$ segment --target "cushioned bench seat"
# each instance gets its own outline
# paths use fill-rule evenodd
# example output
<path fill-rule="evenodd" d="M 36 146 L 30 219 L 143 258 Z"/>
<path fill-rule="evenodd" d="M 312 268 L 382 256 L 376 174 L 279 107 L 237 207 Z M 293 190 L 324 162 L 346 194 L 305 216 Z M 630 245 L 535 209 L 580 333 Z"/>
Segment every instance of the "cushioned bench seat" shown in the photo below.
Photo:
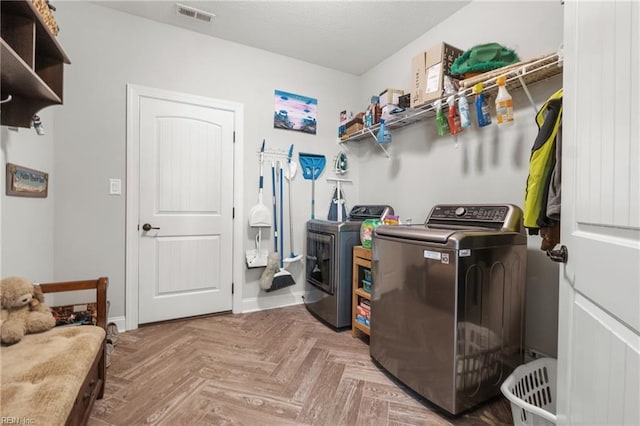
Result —
<path fill-rule="evenodd" d="M 1 401 L 2 417 L 15 417 L 34 420 L 33 424 L 64 425 L 76 402 L 78 391 L 83 385 L 97 358 L 102 355 L 105 332 L 102 328 L 95 326 L 57 327 L 47 332 L 27 335 L 19 344 L 1 348 L 1 376 L 2 390 Z M 94 381 L 91 392 L 98 392 L 98 382 Z"/>
<path fill-rule="evenodd" d="M 0 347 L 0 419 L 18 420 L 16 424 L 59 425 L 81 425 L 87 423 L 94 401 L 102 396 L 104 391 L 105 369 L 105 321 L 106 277 L 98 280 L 47 284 L 40 285 L 44 293 L 53 292 L 97 288 L 98 326 L 89 325 L 56 327 L 48 331 L 24 336 L 21 341 L 13 345 Z"/>

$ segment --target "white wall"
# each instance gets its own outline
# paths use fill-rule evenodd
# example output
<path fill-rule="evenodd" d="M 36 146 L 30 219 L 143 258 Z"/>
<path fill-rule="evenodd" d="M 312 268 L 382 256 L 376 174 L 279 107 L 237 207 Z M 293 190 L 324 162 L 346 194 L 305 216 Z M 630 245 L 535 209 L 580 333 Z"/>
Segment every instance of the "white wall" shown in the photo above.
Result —
<path fill-rule="evenodd" d="M 0 277 L 15 276 L 22 276 L 36 282 L 48 282 L 54 279 L 54 232 L 53 225 L 55 192 L 54 185 L 57 177 L 53 169 L 54 135 L 55 129 L 52 111 L 61 107 L 57 106 L 43 110 L 39 114 L 45 129 L 45 135 L 39 137 L 33 128 L 13 130 L 5 126 L 0 127 L 0 154 L 2 169 L 0 173 L 0 184 L 1 192 L 0 227 L 2 231 Z M 7 196 L 5 190 L 5 165 L 8 162 L 49 173 L 48 198 L 34 198 Z"/>
<path fill-rule="evenodd" d="M 515 125 L 505 130 L 494 125 L 481 129 L 466 130 L 458 137 L 438 137 L 434 117 L 394 132 L 388 160 L 371 139 L 346 144 L 360 161 L 356 182 L 359 202 L 388 202 L 403 219 L 412 218 L 414 222 L 423 222 L 432 206 L 438 203 L 512 203 L 522 207 L 531 147 L 537 133 L 533 109 L 522 91 L 514 92 Z M 363 109 L 372 94 L 378 94 L 387 87 L 408 90 L 411 86 L 411 59 L 417 53 L 443 41 L 464 50 L 483 43 L 496 42 L 513 49 L 525 60 L 557 51 L 563 40 L 563 6 L 558 2 L 482 2 L 473 2 L 365 74 L 361 81 L 360 100 Z M 540 351 L 554 355 L 556 350 L 558 267 L 539 250 L 540 237 L 529 237 L 527 284 L 527 336 L 534 338 L 532 344 Z M 563 84 L 561 77 L 529 87 L 538 107 Z"/>
<path fill-rule="evenodd" d="M 244 103 L 245 111 L 244 205 L 245 215 L 257 199 L 258 162 L 255 153 L 264 137 L 269 148 L 286 150 L 291 143 L 295 144 L 295 158 L 299 151 L 325 154 L 328 165 L 316 186 L 316 215 L 323 218 L 327 214 L 332 184 L 326 182 L 334 157 L 340 148 L 348 150 L 352 183 L 344 186 L 349 207 L 357 203 L 390 203 L 402 218 L 422 222 L 433 204 L 447 202 L 509 202 L 522 205 L 530 148 L 537 130 L 533 122 L 533 112 L 522 93 L 513 93 L 517 124 L 509 129 L 466 130 L 458 139 L 437 137 L 433 119 L 394 131 L 390 160 L 370 140 L 337 145 L 336 140 L 337 115 L 343 109 L 357 111 L 364 108 L 370 96 L 388 87 L 409 89 L 412 55 L 443 40 L 464 50 L 482 42 L 496 41 L 517 50 L 523 59 L 555 51 L 562 41 L 562 6 L 557 2 L 482 2 L 470 4 L 359 78 L 267 52 L 185 31 L 86 3 L 63 2 L 55 13 L 62 29 L 58 38 L 73 62 L 65 68 L 65 106 L 46 109 L 41 115 L 54 110 L 56 123 L 55 151 L 48 151 L 54 160 L 40 164 L 35 160 L 46 153 L 38 148 L 25 152 L 25 165 L 54 170 L 50 191 L 55 192 L 55 216 L 51 196 L 45 210 L 37 213 L 50 227 L 37 233 L 45 241 L 38 250 L 43 280 L 83 279 L 103 275 L 110 276 L 111 317 L 124 315 L 125 196 L 108 196 L 108 178 L 125 179 L 125 84 L 132 83 Z M 527 312 L 528 335 L 544 335 L 547 330 L 555 330 L 557 270 L 537 249 L 540 240 L 536 237 L 530 238 L 528 289 L 545 289 L 527 296 L 537 304 Z M 318 98 L 318 135 L 312 136 L 272 128 L 273 92 L 275 88 Z M 8 253 L 29 231 L 31 220 L 18 218 L 21 206 L 36 204 L 2 197 L 2 275 L 28 270 L 16 261 L 27 257 Z M 292 268 L 297 285 L 271 295 L 259 291 L 257 283 L 261 270 L 245 270 L 242 309 L 271 307 L 298 299 L 304 281 L 301 264 Z M 310 216 L 311 181 L 304 181 L 299 173 L 293 183 L 295 252 L 304 252 L 304 224 Z M 3 126 L 2 139 L 8 161 L 20 162 L 15 142 L 32 137 L 22 129 L 19 137 L 11 136 Z M 562 83 L 559 77 L 531 88 L 538 106 Z M 542 339 L 537 349 L 555 354 L 555 339 Z M 254 233 L 246 226 L 245 249 L 252 246 Z M 23 222 L 20 227 L 12 227 L 9 217 Z M 53 150 L 53 140 L 44 147 Z M 265 244 L 272 246 L 267 234 Z"/>
<path fill-rule="evenodd" d="M 391 159 L 386 159 L 371 141 L 358 142 L 359 158 L 366 159 L 366 167 L 360 168 L 359 183 L 359 197 L 364 200 L 378 197 L 380 193 L 386 196 L 402 217 L 423 221 L 434 203 L 467 201 L 472 202 L 513 202 L 522 206 L 530 149 L 537 130 L 532 109 L 522 91 L 513 93 L 516 125 L 504 130 L 495 126 L 463 132 L 457 140 L 452 137 L 438 137 L 434 118 L 393 132 Z M 445 21 L 386 60 L 364 75 L 361 82 L 361 102 L 364 107 L 371 94 L 377 94 L 386 87 L 409 89 L 411 82 L 411 57 L 443 40 L 465 51 L 477 44 L 495 41 L 516 50 L 522 60 L 556 51 L 562 42 L 562 6 L 557 2 L 472 2 Z M 538 105 L 562 85 L 561 78 L 557 76 L 552 82 L 532 87 L 531 91 Z"/>
<path fill-rule="evenodd" d="M 65 107 L 57 111 L 56 122 L 59 131 L 56 136 L 55 165 L 56 173 L 55 274 L 58 279 L 76 279 L 106 275 L 110 278 L 109 298 L 111 302 L 110 316 L 123 316 L 125 306 L 125 196 L 108 196 L 108 178 L 125 179 L 125 85 L 130 83 L 244 103 L 244 197 L 245 217 L 237 219 L 247 223 L 246 212 L 257 202 L 258 160 L 256 153 L 263 138 L 267 140 L 267 148 L 286 150 L 291 143 L 295 144 L 295 158 L 299 151 L 315 152 L 331 158 L 339 151 L 335 142 L 338 112 L 356 95 L 357 77 L 281 56 L 150 21 L 91 4 L 66 2 L 58 7 L 56 16 L 61 28 L 59 39 L 73 63 L 65 69 Z M 274 89 L 306 95 L 318 99 L 318 130 L 315 136 L 273 128 Z M 242 310 L 276 306 L 283 303 L 299 303 L 303 285 L 303 269 L 299 265 L 292 268 L 297 285 L 277 292 L 265 293 L 260 291 L 257 283 L 261 269 L 248 270 L 245 277 L 235 277 L 236 286 L 246 280 Z M 293 180 L 295 251 L 303 252 L 304 225 L 310 214 L 311 183 L 300 176 Z M 252 247 L 254 233 L 246 226 L 245 248 Z M 318 194 L 328 194 L 330 185 L 319 181 L 316 190 Z M 271 236 L 267 233 L 264 243 L 271 249 Z"/>

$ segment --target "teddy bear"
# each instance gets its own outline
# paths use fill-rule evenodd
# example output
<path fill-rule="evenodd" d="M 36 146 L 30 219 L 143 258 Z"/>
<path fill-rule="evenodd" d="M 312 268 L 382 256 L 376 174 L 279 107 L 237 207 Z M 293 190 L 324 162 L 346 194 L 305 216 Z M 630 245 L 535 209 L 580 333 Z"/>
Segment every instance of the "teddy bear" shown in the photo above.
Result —
<path fill-rule="evenodd" d="M 19 342 L 25 334 L 45 331 L 55 327 L 55 321 L 50 309 L 44 302 L 44 296 L 38 286 L 32 284 L 29 280 L 19 277 L 8 277 L 0 281 L 0 303 L 1 307 L 0 324 L 0 340 L 3 344 L 10 345 Z"/>

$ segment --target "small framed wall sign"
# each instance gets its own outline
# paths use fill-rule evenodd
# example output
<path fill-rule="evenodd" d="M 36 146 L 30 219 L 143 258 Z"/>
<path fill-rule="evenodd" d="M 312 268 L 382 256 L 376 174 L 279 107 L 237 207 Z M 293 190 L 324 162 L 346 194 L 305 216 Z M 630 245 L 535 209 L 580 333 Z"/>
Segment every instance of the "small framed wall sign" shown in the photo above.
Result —
<path fill-rule="evenodd" d="M 36 170 L 10 163 L 6 163 L 6 195 L 15 196 L 31 197 L 46 198 L 48 194 L 48 173 Z"/>

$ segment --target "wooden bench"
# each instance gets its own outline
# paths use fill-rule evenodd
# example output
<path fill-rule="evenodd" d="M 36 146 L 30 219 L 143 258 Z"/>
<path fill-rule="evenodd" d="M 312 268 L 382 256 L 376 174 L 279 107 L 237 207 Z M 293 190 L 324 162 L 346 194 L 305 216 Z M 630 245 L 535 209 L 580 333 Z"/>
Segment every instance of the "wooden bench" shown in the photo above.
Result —
<path fill-rule="evenodd" d="M 94 280 L 39 284 L 44 293 L 53 293 L 84 290 L 96 290 L 97 325 L 70 326 L 56 327 L 46 332 L 26 335 L 19 343 L 9 346 L 2 346 L 0 350 L 1 385 L 0 404 L 0 418 L 8 422 L 14 420 L 21 424 L 60 425 L 83 425 L 87 423 L 95 400 L 103 397 L 106 375 L 106 292 L 108 279 L 104 277 Z"/>

